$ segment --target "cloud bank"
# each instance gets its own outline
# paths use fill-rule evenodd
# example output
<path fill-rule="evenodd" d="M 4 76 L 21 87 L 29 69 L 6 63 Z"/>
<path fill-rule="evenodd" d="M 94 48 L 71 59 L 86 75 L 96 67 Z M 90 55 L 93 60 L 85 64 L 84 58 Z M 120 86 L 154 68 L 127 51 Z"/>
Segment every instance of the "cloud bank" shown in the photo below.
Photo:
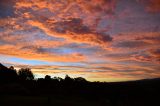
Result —
<path fill-rule="evenodd" d="M 100 80 L 115 79 L 120 80 L 124 79 L 128 80 L 148 78 L 160 77 L 159 69 L 160 59 L 159 53 L 160 31 L 160 18 L 159 11 L 160 4 L 159 0 L 86 0 L 14 0 L 16 1 L 8 0 L 0 0 L 0 62 L 7 64 L 15 65 L 19 69 L 22 65 L 31 67 L 36 74 L 41 76 L 42 75 L 49 74 L 61 76 L 68 74 L 74 76 L 81 76 L 89 79 L 90 80 Z M 36 65 L 32 65 L 36 62 Z"/>

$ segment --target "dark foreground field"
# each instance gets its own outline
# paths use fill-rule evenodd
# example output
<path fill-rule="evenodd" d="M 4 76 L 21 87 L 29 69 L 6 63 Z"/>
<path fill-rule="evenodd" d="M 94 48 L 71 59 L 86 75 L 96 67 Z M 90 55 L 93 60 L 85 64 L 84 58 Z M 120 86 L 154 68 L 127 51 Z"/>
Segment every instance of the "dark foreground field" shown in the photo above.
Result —
<path fill-rule="evenodd" d="M 73 97 L 66 98 L 62 97 L 51 97 L 50 96 L 50 100 L 48 100 L 49 98 L 44 96 L 45 97 L 41 96 L 43 97 L 35 96 L 15 96 L 11 95 L 9 96 L 1 96 L 1 100 L 0 102 L 1 106 L 113 106 L 111 102 L 110 104 L 110 101 L 106 99 L 102 100 L 87 100 L 83 98 Z M 136 100 L 126 101 L 128 100 L 119 101 L 116 106 L 159 106 L 158 104 L 156 105 L 156 103 L 150 104 L 152 103 L 148 104 L 147 105 L 148 101 L 141 101 L 141 99 L 134 101 Z M 144 103 L 145 102 L 147 103 Z"/>
<path fill-rule="evenodd" d="M 73 97 L 63 98 L 65 97 L 54 97 L 54 96 L 49 98 L 45 96 L 40 97 L 38 96 L 2 96 L 0 99 L 1 99 L 1 103 L 0 101 L 1 106 L 102 106 L 102 105 L 101 101 L 95 101 L 87 100 L 83 98 Z"/>
<path fill-rule="evenodd" d="M 128 82 L 114 83 L 107 83 L 91 82 L 87 82 L 84 86 L 81 82 L 81 84 L 63 85 L 51 85 L 46 84 L 42 86 L 41 85 L 37 85 L 33 82 L 30 86 L 30 82 L 21 83 L 17 84 L 5 84 L 0 86 L 0 106 L 160 106 L 160 80 L 155 79 L 153 80 Z"/>
<path fill-rule="evenodd" d="M 102 98 L 102 100 L 89 100 L 85 98 L 79 97 L 57 97 L 51 96 L 53 97 L 41 96 L 26 96 L 10 95 L 0 96 L 0 106 L 159 106 L 158 102 L 159 104 L 158 97 L 157 100 L 152 100 L 140 98 L 122 98 L 116 101 L 112 101 L 116 103 L 113 103 L 108 99 Z"/>
<path fill-rule="evenodd" d="M 13 67 L 9 68 L 8 68 L 0 64 L 0 106 L 160 106 L 160 78 L 143 80 L 136 81 L 120 82 L 109 83 L 103 82 L 90 82 L 81 77 L 75 78 L 71 78 L 67 75 L 64 79 L 55 77 L 54 79 L 47 75 L 45 78 L 38 79 L 34 79 L 32 72 L 28 69 L 23 69 L 17 74 L 16 69 L 15 71 Z"/>

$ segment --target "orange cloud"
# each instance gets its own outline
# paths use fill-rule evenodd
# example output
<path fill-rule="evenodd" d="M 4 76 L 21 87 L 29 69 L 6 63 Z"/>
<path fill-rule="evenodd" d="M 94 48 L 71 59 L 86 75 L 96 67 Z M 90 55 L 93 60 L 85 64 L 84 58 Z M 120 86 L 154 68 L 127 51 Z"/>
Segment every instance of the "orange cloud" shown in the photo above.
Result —
<path fill-rule="evenodd" d="M 24 21 L 23 23 L 40 29 L 46 33 L 48 35 L 55 37 L 63 38 L 68 41 L 76 43 L 85 43 L 93 45 L 98 45 L 102 47 L 107 47 L 108 44 L 112 41 L 112 37 L 105 32 L 103 31 L 98 31 L 95 29 L 97 29 L 95 25 L 96 23 L 98 26 L 97 20 L 104 16 L 109 15 L 113 13 L 115 8 L 116 0 L 111 1 L 109 0 L 100 0 L 102 1 L 94 0 L 89 1 L 73 0 L 75 1 L 70 0 L 60 1 L 62 2 L 55 1 L 51 1 L 31 0 L 27 1 L 23 0 L 17 0 L 15 7 L 16 9 L 16 15 L 21 19 L 18 21 Z M 94 13 L 94 18 L 89 16 L 93 15 Z"/>
<path fill-rule="evenodd" d="M 134 79 L 141 78 L 156 77 L 160 75 L 159 72 L 156 72 L 159 68 L 157 63 L 159 62 L 159 51 L 160 33 L 157 28 L 151 32 L 143 32 L 137 31 L 136 25 L 130 25 L 136 23 L 140 29 L 153 28 L 154 25 L 144 24 L 149 18 L 150 23 L 155 23 L 158 21 L 153 21 L 154 17 L 140 9 L 139 5 L 134 5 L 136 1 L 132 2 L 128 2 L 120 1 L 115 11 L 116 1 L 118 0 L 26 0 L 16 0 L 14 8 L 15 16 L 12 16 L 0 19 L 0 54 L 31 60 L 39 60 L 53 62 L 73 62 L 84 65 L 80 66 L 30 66 L 36 74 L 49 74 L 62 75 L 69 74 L 73 76 L 82 76 L 89 79 L 102 78 L 119 78 Z M 143 0 L 146 6 L 147 11 L 154 12 L 159 12 L 159 4 L 158 0 Z M 134 14 L 128 14 L 131 16 L 119 17 L 115 17 L 126 8 L 122 5 L 128 5 L 127 10 Z M 111 31 L 110 30 L 112 22 L 115 25 Z M 134 29 L 129 33 L 124 33 L 131 29 Z M 148 27 L 140 28 L 145 25 Z M 156 20 L 157 16 L 155 16 Z M 114 22 L 110 21 L 114 20 Z"/>
<path fill-rule="evenodd" d="M 86 26 L 81 26 L 80 24 L 82 23 L 78 23 L 78 25 L 76 21 L 74 24 L 74 20 L 72 24 L 72 21 L 73 20 L 60 23 L 59 24 L 57 23 L 56 22 L 57 26 L 55 24 L 55 27 L 53 22 L 52 24 L 50 23 L 49 25 L 46 25 L 37 21 L 29 21 L 28 23 L 33 26 L 40 28 L 42 30 L 48 35 L 55 37 L 64 38 L 68 41 L 78 43 L 84 43 L 98 45 L 106 47 L 108 44 L 108 43 L 112 41 L 112 39 L 109 35 L 98 33 L 94 33 L 89 30 L 88 28 L 88 31 Z M 50 24 L 52 25 L 51 27 L 53 28 L 50 28 Z"/>
<path fill-rule="evenodd" d="M 145 62 L 151 62 L 152 58 L 151 56 L 147 55 L 135 54 L 136 55 L 132 55 L 131 59 L 136 60 L 134 61 Z"/>
<path fill-rule="evenodd" d="M 160 55 L 159 48 L 154 48 L 156 49 L 149 49 L 142 52 L 144 53 L 135 54 L 131 56 L 131 60 L 132 59 L 136 61 L 143 62 L 147 62 L 150 63 L 148 62 L 158 64 L 160 63 L 159 57 L 160 59 Z"/>
<path fill-rule="evenodd" d="M 155 48 L 157 49 L 152 49 L 148 51 L 150 55 L 156 62 L 160 64 L 160 49 L 158 48 L 159 49 Z"/>
<path fill-rule="evenodd" d="M 69 43 L 61 41 L 45 40 L 36 40 L 32 42 L 34 43 L 33 44 L 38 47 L 49 48 L 55 48 L 59 47 L 64 46 L 67 44 L 69 44 Z"/>
<path fill-rule="evenodd" d="M 45 53 L 37 52 L 37 49 L 39 48 L 33 47 L 27 47 L 29 48 L 22 46 L 24 45 L 1 45 L 0 48 L 0 54 L 9 55 L 9 56 L 13 56 L 21 58 L 29 59 L 34 60 L 39 60 L 50 61 L 54 62 L 52 61 L 59 62 L 73 62 L 84 61 L 86 59 L 85 56 L 82 55 L 78 53 L 75 53 L 63 55 Z"/>

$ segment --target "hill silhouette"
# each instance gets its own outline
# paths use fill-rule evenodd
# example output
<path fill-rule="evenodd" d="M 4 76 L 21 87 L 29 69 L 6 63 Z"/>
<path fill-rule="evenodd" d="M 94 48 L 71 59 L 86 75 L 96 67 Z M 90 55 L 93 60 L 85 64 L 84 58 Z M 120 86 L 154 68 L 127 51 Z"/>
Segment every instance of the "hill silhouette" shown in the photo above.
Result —
<path fill-rule="evenodd" d="M 1 106 L 8 106 L 12 105 L 25 106 L 31 105 L 36 106 L 47 106 L 45 105 L 53 106 L 57 105 L 58 106 L 82 106 L 80 105 L 87 106 L 158 106 L 159 102 L 160 94 L 160 78 L 150 79 L 139 80 L 135 81 L 117 82 L 108 83 L 106 82 L 90 82 L 83 78 L 82 77 L 72 78 L 67 75 L 64 79 L 59 77 L 50 78 L 52 77 L 46 74 L 45 78 L 34 79 L 34 75 L 31 70 L 27 68 L 23 68 L 17 71 L 12 66 L 8 68 L 0 63 L 0 102 Z"/>

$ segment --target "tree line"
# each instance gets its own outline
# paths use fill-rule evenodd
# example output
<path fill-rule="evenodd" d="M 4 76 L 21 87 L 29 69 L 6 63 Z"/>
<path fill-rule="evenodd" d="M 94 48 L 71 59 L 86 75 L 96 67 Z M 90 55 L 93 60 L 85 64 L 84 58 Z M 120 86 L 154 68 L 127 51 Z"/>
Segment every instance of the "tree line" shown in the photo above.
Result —
<path fill-rule="evenodd" d="M 73 98 L 71 99 L 78 98 L 82 98 L 88 101 L 92 101 L 92 102 L 96 101 L 102 103 L 102 106 L 148 106 L 146 105 L 153 106 L 155 102 L 156 103 L 158 102 L 159 104 L 159 97 L 158 99 L 160 92 L 160 78 L 135 81 L 119 82 L 110 83 L 104 82 L 91 82 L 82 77 L 72 78 L 67 75 L 66 74 L 65 78 L 55 77 L 51 78 L 51 76 L 47 75 L 43 78 L 41 78 L 35 79 L 34 75 L 31 70 L 30 68 L 22 68 L 17 71 L 16 70 L 13 66 L 12 66 L 8 68 L 1 64 L 0 65 L 0 96 L 3 95 L 22 95 L 29 96 L 27 95 L 34 96 L 43 96 L 48 97 L 48 103 L 50 103 L 52 97 L 53 98 L 58 98 L 58 97 L 62 99 Z"/>
<path fill-rule="evenodd" d="M 0 81 L 4 81 L 2 82 L 9 81 L 19 81 L 17 80 L 21 81 L 25 81 L 29 80 L 27 81 L 35 80 L 35 76 L 34 75 L 30 68 L 21 68 L 17 71 L 13 66 L 8 67 L 10 68 L 6 67 L 0 63 Z M 87 82 L 87 80 L 86 79 L 81 77 L 73 78 L 72 78 L 67 75 L 66 75 L 64 79 L 60 77 L 56 77 L 52 78 L 51 77 L 50 75 L 47 75 L 43 78 L 36 79 L 37 80 L 41 80 L 43 79 L 49 81 L 53 80 L 61 82 L 61 81 L 72 82 L 76 81 L 77 82 Z"/>

